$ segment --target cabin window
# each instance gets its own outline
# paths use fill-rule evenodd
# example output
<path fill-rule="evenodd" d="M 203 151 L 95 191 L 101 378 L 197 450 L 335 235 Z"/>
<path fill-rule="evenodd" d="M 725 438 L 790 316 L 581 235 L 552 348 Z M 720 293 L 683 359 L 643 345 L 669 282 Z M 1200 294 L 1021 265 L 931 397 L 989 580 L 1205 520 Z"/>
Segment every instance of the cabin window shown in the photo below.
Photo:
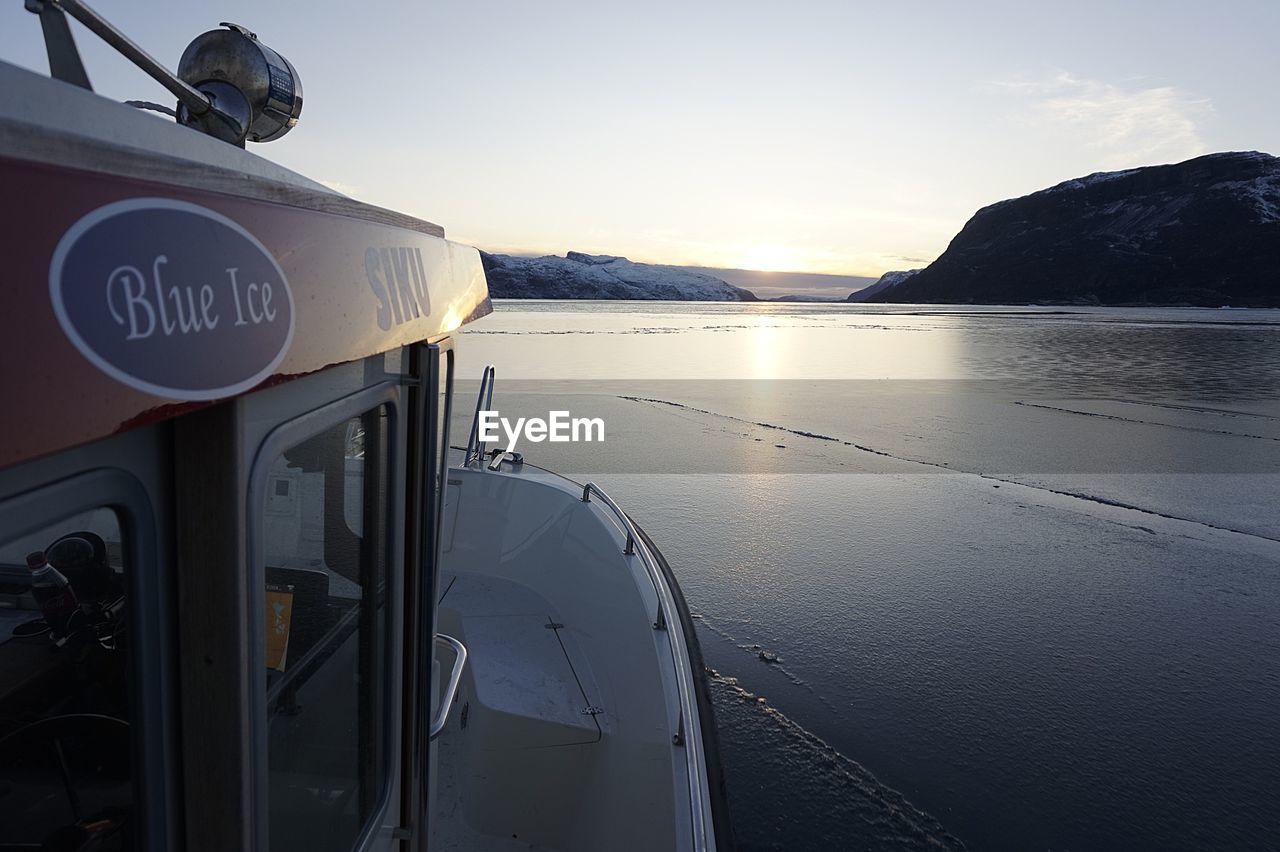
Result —
<path fill-rule="evenodd" d="M 47 525 L 22 537 L 0 542 L 0 849 L 134 850 L 138 828 L 131 818 L 135 791 L 131 766 L 129 633 L 126 606 L 126 571 L 131 568 L 119 518 L 113 509 L 99 508 Z"/>
<path fill-rule="evenodd" d="M 274 852 L 316 852 L 352 849 L 381 802 L 386 776 L 385 724 L 387 673 L 386 606 L 389 413 L 384 406 L 335 425 L 285 450 L 271 465 L 263 513 L 265 572 L 265 655 L 267 698 L 267 783 L 269 848 Z"/>

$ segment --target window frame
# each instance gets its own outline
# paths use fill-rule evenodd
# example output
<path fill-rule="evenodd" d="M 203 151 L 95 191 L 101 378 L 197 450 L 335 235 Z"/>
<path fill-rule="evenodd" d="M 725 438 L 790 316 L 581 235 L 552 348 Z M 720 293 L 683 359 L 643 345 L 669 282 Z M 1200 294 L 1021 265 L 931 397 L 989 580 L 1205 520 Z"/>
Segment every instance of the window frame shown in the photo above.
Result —
<path fill-rule="evenodd" d="M 250 654 L 249 694 L 251 701 L 251 738 L 253 745 L 253 836 L 257 850 L 269 850 L 268 806 L 268 732 L 265 637 L 265 517 L 272 464 L 284 451 L 339 424 L 385 406 L 387 413 L 386 472 L 387 499 L 386 526 L 383 544 L 387 583 L 386 609 L 383 623 L 385 656 L 381 666 L 382 709 L 378 745 L 384 758 L 374 809 L 357 835 L 351 850 L 363 850 L 374 842 L 385 819 L 400 770 L 393 734 L 398 721 L 398 703 L 394 701 L 395 645 L 402 585 L 402 567 L 397 543 L 403 541 L 402 519 L 394 507 L 401 505 L 404 491 L 403 461 L 400 450 L 402 421 L 399 382 L 383 381 L 282 422 L 267 433 L 254 453 L 248 482 L 246 536 Z"/>
<path fill-rule="evenodd" d="M 405 631 L 406 666 L 403 677 L 407 693 L 404 708 L 406 738 L 403 747 L 402 821 L 409 830 L 407 850 L 426 850 L 431 828 L 431 757 L 434 746 L 429 735 L 437 680 L 431 674 L 436 629 L 443 511 L 447 487 L 450 449 L 447 438 L 450 431 L 457 360 L 454 337 L 446 336 L 434 341 L 417 344 L 410 349 L 410 373 L 412 377 L 410 455 L 411 498 L 406 513 L 413 543 L 406 542 Z"/>
<path fill-rule="evenodd" d="M 121 531 L 130 638 L 129 667 L 130 674 L 129 717 L 134 800 L 140 850 L 170 849 L 170 833 L 176 828 L 173 817 L 179 805 L 179 792 L 170 749 L 171 698 L 175 687 L 170 668 L 172 652 L 164 603 L 167 597 L 160 567 L 156 522 L 147 488 L 132 474 L 120 468 L 101 467 L 33 488 L 0 501 L 0 516 L 6 521 L 2 531 L 6 540 L 20 538 L 88 511 L 106 507 L 115 513 Z"/>

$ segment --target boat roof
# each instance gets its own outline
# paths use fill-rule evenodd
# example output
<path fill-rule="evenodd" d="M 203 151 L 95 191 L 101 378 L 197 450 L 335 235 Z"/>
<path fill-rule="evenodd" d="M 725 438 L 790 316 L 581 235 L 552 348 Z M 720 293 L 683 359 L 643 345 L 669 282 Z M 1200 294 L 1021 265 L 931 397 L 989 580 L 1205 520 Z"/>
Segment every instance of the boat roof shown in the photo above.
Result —
<path fill-rule="evenodd" d="M 0 225 L 6 237 L 6 310 L 0 313 L 0 381 L 9 415 L 0 428 L 0 468 L 342 363 L 445 336 L 492 309 L 478 251 L 447 240 L 439 225 L 356 201 L 267 160 L 172 121 L 0 61 Z"/>

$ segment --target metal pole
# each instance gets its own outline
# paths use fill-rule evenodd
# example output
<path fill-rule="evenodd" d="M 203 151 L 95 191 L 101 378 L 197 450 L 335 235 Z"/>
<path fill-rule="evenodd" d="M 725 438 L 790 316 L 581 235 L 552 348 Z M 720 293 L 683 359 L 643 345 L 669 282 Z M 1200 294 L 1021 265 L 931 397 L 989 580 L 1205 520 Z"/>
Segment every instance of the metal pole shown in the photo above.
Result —
<path fill-rule="evenodd" d="M 80 0 L 43 0 L 51 5 L 65 11 L 123 55 L 133 62 L 175 96 L 193 115 L 203 115 L 212 109 L 211 101 L 203 94 L 176 76 L 120 31 Z"/>

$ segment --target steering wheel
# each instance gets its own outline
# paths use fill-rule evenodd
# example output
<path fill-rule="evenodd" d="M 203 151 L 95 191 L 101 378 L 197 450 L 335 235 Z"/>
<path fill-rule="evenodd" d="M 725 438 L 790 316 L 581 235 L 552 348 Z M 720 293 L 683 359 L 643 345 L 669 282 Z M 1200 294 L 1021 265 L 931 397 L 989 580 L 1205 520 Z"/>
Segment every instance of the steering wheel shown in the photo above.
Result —
<path fill-rule="evenodd" d="M 0 824 L 8 835 L 0 850 L 40 850 L 44 852 L 103 852 L 132 849 L 130 820 L 132 796 L 129 724 L 118 718 L 92 714 L 68 714 L 43 719 L 25 726 L 0 739 Z"/>

